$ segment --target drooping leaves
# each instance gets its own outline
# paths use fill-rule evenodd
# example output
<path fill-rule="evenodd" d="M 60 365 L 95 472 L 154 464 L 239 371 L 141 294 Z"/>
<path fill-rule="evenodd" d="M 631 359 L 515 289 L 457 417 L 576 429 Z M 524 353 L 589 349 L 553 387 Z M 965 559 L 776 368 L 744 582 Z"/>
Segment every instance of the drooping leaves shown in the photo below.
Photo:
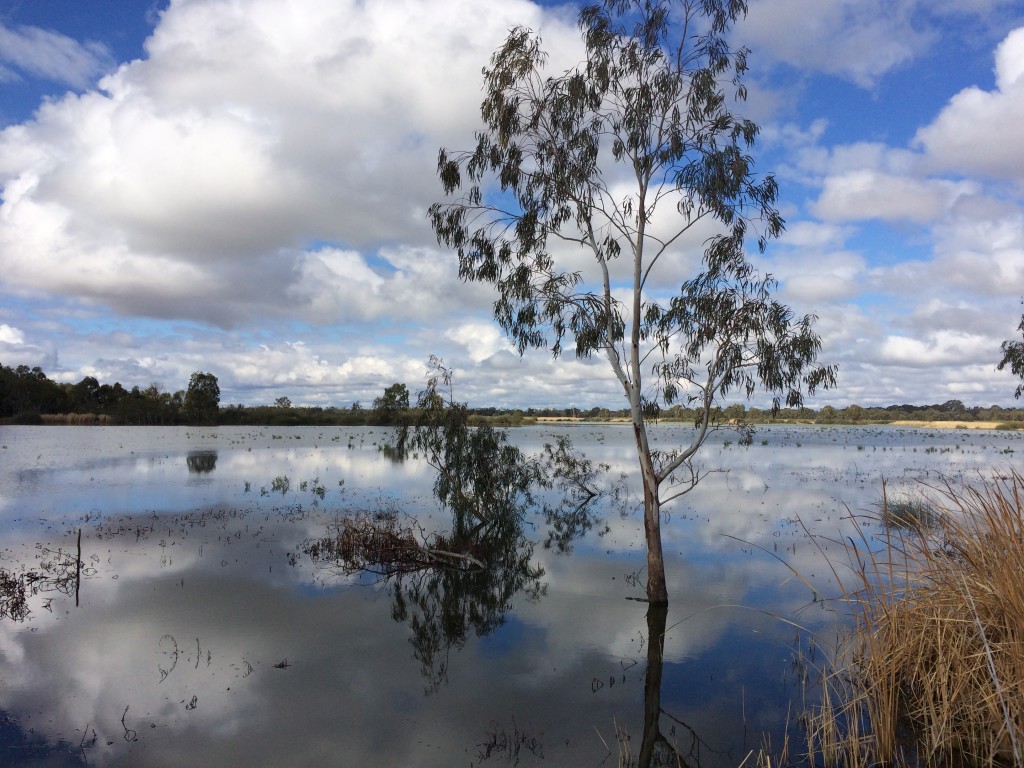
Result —
<path fill-rule="evenodd" d="M 494 316 L 522 354 L 529 348 L 548 348 L 556 357 L 570 340 L 578 357 L 605 354 L 629 401 L 643 482 L 648 559 L 648 600 L 667 602 L 660 538 L 661 485 L 685 468 L 692 488 L 700 474 L 690 463 L 718 412 L 717 399 L 734 391 L 749 396 L 761 387 L 776 403 L 799 404 L 805 392 L 834 384 L 835 368 L 815 363 L 821 344 L 809 316 L 799 318 L 770 296 L 775 282 L 756 273 L 744 250 L 750 240 L 761 250 L 784 229 L 774 177 L 757 177 L 750 154 L 759 126 L 732 111 L 744 97 L 748 51 L 731 49 L 726 36 L 734 21 L 746 12 L 746 0 L 605 0 L 583 8 L 578 19 L 585 53 L 579 66 L 549 76 L 539 36 L 524 28 L 514 28 L 484 70 L 484 96 L 475 150 L 439 153 L 438 172 L 448 200 L 430 206 L 429 217 L 439 242 L 458 252 L 461 279 L 491 283 L 495 289 Z M 700 414 L 693 444 L 655 461 L 646 434 L 646 423 L 680 395 L 698 400 Z M 701 269 L 683 281 L 678 295 L 659 299 L 654 290 L 683 276 L 658 274 L 658 267 L 683 262 L 673 255 L 688 248 L 700 249 Z M 710 226 L 717 234 L 695 247 L 694 226 Z M 643 383 L 649 372 L 655 374 L 657 388 Z"/>
<path fill-rule="evenodd" d="M 1024 341 L 1018 340 L 1006 340 L 1001 345 L 1003 356 L 996 369 L 1001 370 L 1008 366 L 1014 375 L 1024 380 Z M 1024 392 L 1024 381 L 1015 389 L 1015 398 L 1019 399 Z M 1023 315 L 1017 329 L 1024 333 L 1024 317 Z"/>
<path fill-rule="evenodd" d="M 579 18 L 586 59 L 568 72 L 549 76 L 540 37 L 524 27 L 513 29 L 484 70 L 485 95 L 475 150 L 439 153 L 438 169 L 444 191 L 455 199 L 431 206 L 429 215 L 439 241 L 458 251 L 462 279 L 492 283 L 496 287 L 495 318 L 521 351 L 542 346 L 559 355 L 568 334 L 578 356 L 617 351 L 620 344 L 651 338 L 656 329 L 637 318 L 618 300 L 610 265 L 624 254 L 635 262 L 633 292 L 643 291 L 652 264 L 692 225 L 711 216 L 726 229 L 728 239 L 741 244 L 755 221 L 759 248 L 782 231 L 783 221 L 774 206 L 779 192 L 772 176 L 756 179 L 749 153 L 759 128 L 733 112 L 722 83 L 728 77 L 742 98 L 741 78 L 747 67 L 747 50 L 731 50 L 724 35 L 747 6 L 742 0 L 608 0 L 583 8 Z M 659 202 L 672 197 L 679 218 L 676 231 L 668 238 L 655 238 L 648 225 Z M 596 270 L 563 269 L 554 251 L 584 249 L 594 257 Z M 623 199 L 613 198 L 612 183 L 633 180 L 637 191 Z M 724 250 L 714 245 L 704 254 L 709 270 L 717 269 Z"/>

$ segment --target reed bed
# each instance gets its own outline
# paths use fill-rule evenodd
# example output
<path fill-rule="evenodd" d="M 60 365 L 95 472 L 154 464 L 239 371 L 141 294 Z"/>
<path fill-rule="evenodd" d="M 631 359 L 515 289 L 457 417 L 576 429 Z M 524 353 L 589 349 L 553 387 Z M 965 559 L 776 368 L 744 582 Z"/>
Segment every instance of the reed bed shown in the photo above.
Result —
<path fill-rule="evenodd" d="M 824 673 L 821 700 L 806 718 L 810 764 L 848 768 L 879 765 L 999 766 L 1024 764 L 1024 529 L 1024 478 L 1016 472 L 967 486 L 929 488 L 927 503 L 935 514 L 923 514 L 923 505 L 884 501 L 879 519 L 881 534 L 869 535 L 869 525 L 862 525 L 860 537 L 845 543 L 853 574 L 839 579 L 844 602 L 852 612 L 854 627 Z"/>
<path fill-rule="evenodd" d="M 82 425 L 86 426 L 99 425 L 104 425 L 112 423 L 112 419 L 107 414 L 81 413 L 62 413 L 60 414 L 43 414 L 41 417 L 41 423 L 49 425 Z"/>

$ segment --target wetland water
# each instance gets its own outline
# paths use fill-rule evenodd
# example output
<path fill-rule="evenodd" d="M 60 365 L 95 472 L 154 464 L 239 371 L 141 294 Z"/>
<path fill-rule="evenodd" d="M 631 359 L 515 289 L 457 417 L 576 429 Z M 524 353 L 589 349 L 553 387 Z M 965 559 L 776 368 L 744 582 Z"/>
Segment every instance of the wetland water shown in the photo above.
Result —
<path fill-rule="evenodd" d="M 396 584 L 365 576 L 345 576 L 303 554 L 304 543 L 327 534 L 334 519 L 354 512 L 396 509 L 413 515 L 427 532 L 447 525 L 431 493 L 433 471 L 416 457 L 396 464 L 382 450 L 390 431 L 367 428 L 216 428 L 0 427 L 0 569 L 15 576 L 74 558 L 80 528 L 83 567 L 77 606 L 72 581 L 38 582 L 22 611 L 0 618 L 0 765 L 117 766 L 533 765 L 617 766 L 621 748 L 640 753 L 651 631 L 642 597 L 645 556 L 629 426 L 546 426 L 512 429 L 511 439 L 529 454 L 566 432 L 588 458 L 610 464 L 609 483 L 625 473 L 626 505 L 599 509 L 600 522 L 564 555 L 542 546 L 547 527 L 540 516 L 527 529 L 538 543 L 530 561 L 544 571 L 509 597 L 500 587 L 481 595 L 443 579 Z M 814 427 L 759 427 L 751 446 L 741 447 L 731 431 L 711 436 L 702 458 L 707 478 L 674 506 L 664 532 L 670 599 L 661 669 L 660 731 L 691 766 L 737 766 L 767 731 L 778 745 L 787 719 L 796 720 L 805 687 L 793 654 L 809 642 L 789 621 L 834 638 L 835 613 L 779 561 L 786 560 L 827 597 L 836 595 L 829 569 L 806 532 L 833 539 L 851 533 L 850 516 L 877 508 L 884 474 L 890 496 L 917 493 L 917 482 L 974 476 L 1012 467 L 1024 444 L 1014 432 Z M 653 434 L 667 448 L 687 429 L 661 426 Z"/>

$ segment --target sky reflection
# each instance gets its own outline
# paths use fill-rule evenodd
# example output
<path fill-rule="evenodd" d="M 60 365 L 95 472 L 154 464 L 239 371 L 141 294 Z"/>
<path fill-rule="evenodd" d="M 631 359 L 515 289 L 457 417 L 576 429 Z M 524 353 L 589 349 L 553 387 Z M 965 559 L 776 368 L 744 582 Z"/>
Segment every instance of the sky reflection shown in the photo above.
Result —
<path fill-rule="evenodd" d="M 643 542 L 635 497 L 624 515 L 611 503 L 601 510 L 602 522 L 565 556 L 536 545 L 533 562 L 544 569 L 545 594 L 533 600 L 520 592 L 499 628 L 446 650 L 444 683 L 433 689 L 421 675 L 406 622 L 393 620 L 391 588 L 371 578 L 343 576 L 302 556 L 302 543 L 323 534 L 340 513 L 391 506 L 412 513 L 426 530 L 445 524 L 431 495 L 432 476 L 422 460 L 393 463 L 381 453 L 385 429 L 158 429 L 0 427 L 0 569 L 40 568 L 42 545 L 70 550 L 81 527 L 86 571 L 78 609 L 73 598 L 51 592 L 34 596 L 27 621 L 0 620 L 0 707 L 20 727 L 54 743 L 62 739 L 94 766 L 219 765 L 413 764 L 428 766 L 507 764 L 508 745 L 519 744 L 519 764 L 613 765 L 617 726 L 639 746 L 648 643 L 645 604 L 624 598 L 643 596 Z M 674 506 L 665 532 L 669 597 L 661 705 L 676 722 L 681 747 L 697 733 L 703 765 L 736 765 L 767 729 L 778 732 L 801 685 L 792 650 L 804 642 L 790 621 L 821 633 L 835 621 L 835 614 L 779 561 L 798 569 L 824 598 L 837 593 L 831 572 L 805 530 L 834 539 L 852 531 L 851 517 L 876 507 L 884 474 L 891 493 L 917 493 L 918 482 L 1005 468 L 1022 443 L 1015 433 L 773 427 L 760 430 L 748 448 L 724 431 L 707 445 L 704 483 Z M 624 427 L 569 428 L 569 434 L 589 458 L 611 464 L 608 483 L 624 473 L 632 491 L 629 433 Z M 513 430 L 513 441 L 533 453 L 559 432 L 551 426 Z M 29 765 L 24 753 L 0 742 L 0 762 Z M 217 459 L 203 472 L 190 471 L 188 457 L 199 452 Z M 656 438 L 669 445 L 680 428 L 658 427 Z M 282 475 L 290 478 L 286 493 L 272 489 Z M 532 528 L 538 543 L 546 537 L 542 520 Z"/>

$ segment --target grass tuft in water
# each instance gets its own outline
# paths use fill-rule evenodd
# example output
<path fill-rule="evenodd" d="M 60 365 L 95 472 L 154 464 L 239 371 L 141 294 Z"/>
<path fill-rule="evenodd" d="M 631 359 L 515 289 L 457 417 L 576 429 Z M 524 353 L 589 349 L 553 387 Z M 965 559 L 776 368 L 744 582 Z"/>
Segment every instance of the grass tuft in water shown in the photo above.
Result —
<path fill-rule="evenodd" d="M 934 528 L 939 522 L 941 514 L 930 502 L 922 498 L 902 498 L 898 499 L 887 499 L 881 506 L 881 520 L 887 528 L 896 528 L 910 530 L 918 528 Z"/>

